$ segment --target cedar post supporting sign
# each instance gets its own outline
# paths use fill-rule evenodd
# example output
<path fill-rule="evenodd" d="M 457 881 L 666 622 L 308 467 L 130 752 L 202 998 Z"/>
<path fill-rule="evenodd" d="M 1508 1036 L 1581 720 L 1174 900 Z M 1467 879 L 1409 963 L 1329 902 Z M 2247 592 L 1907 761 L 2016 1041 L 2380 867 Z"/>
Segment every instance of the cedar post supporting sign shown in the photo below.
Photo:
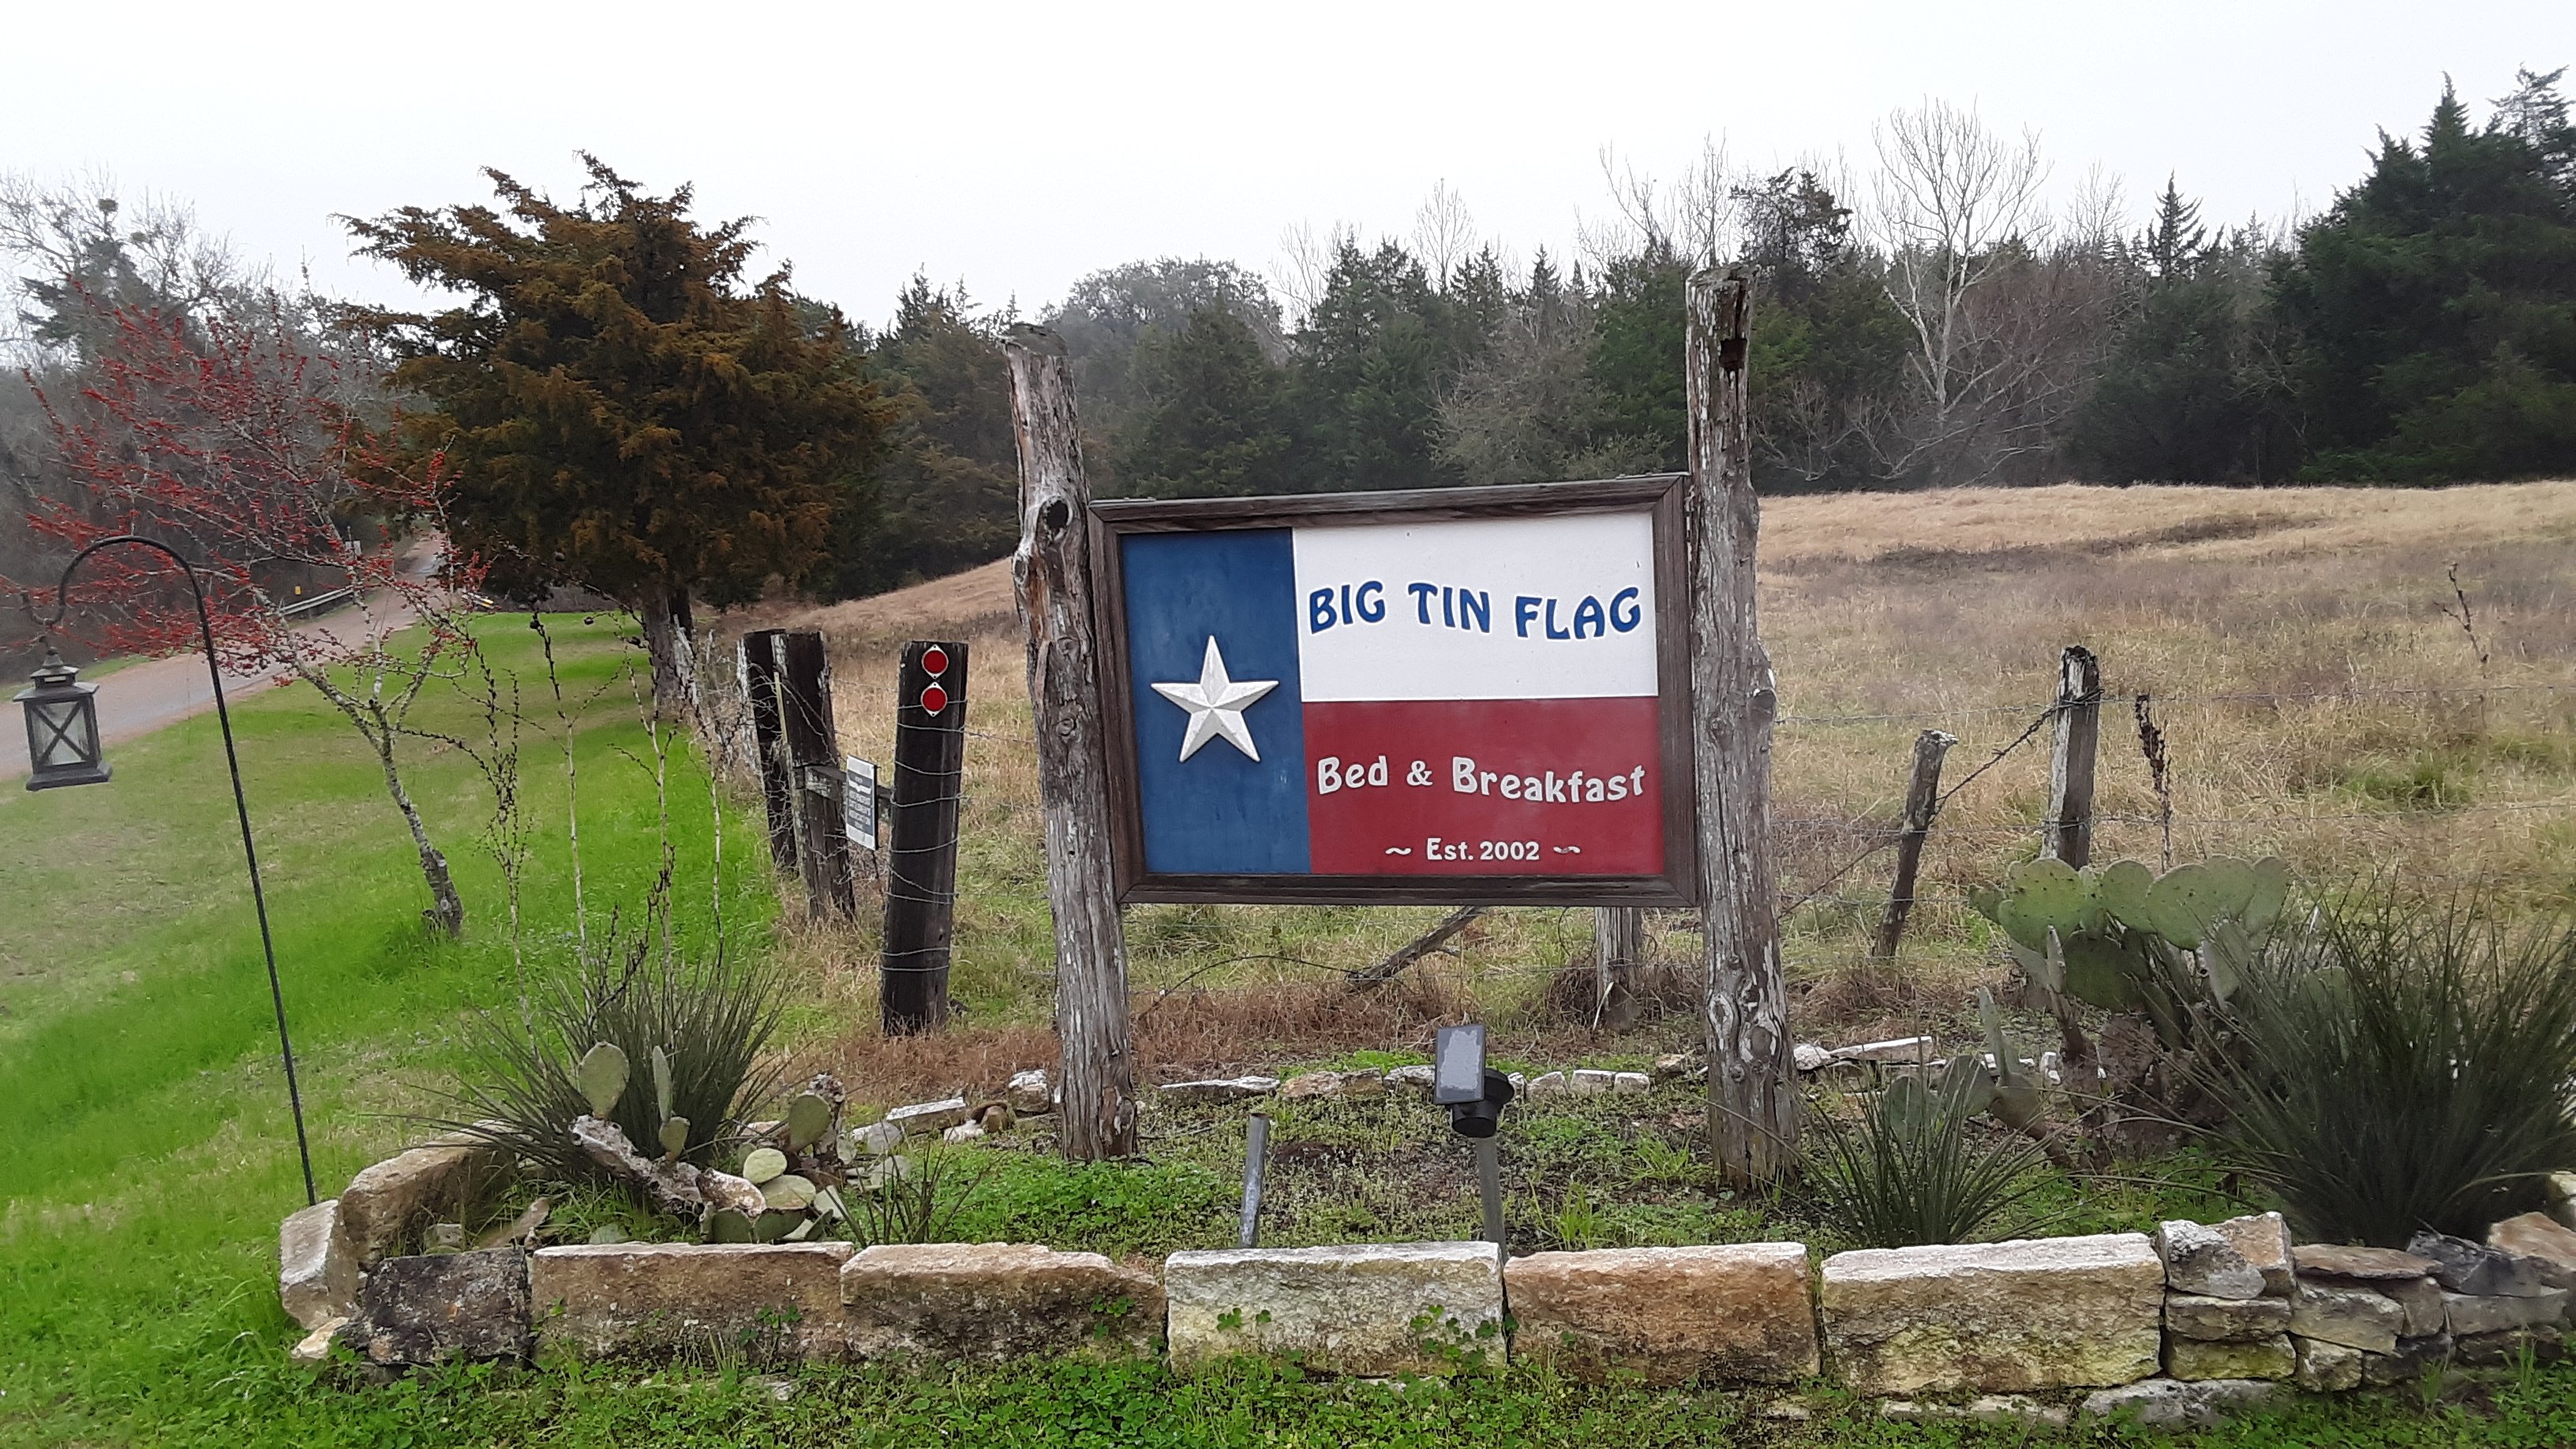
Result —
<path fill-rule="evenodd" d="M 1056 1024 L 1061 1048 L 1063 1151 L 1076 1160 L 1131 1156 L 1138 1143 L 1124 938 L 1115 884 L 1101 666 L 1096 636 L 1090 500 L 1064 342 L 1043 328 L 1014 327 L 1004 346 L 1012 380 L 1021 487 L 1021 538 L 1012 563 L 1019 615 L 1027 635 L 1027 678 L 1034 715 L 1047 876 L 1057 949 Z"/>
<path fill-rule="evenodd" d="M 966 644 L 952 641 L 913 641 L 905 646 L 899 663 L 888 840 L 880 998 L 883 1029 L 892 1036 L 946 1025 L 960 809 L 964 779 Z"/>
<path fill-rule="evenodd" d="M 749 632 L 738 643 L 739 674 L 751 721 L 756 764 L 761 783 L 769 841 L 775 868 L 782 872 L 797 870 L 799 858 L 791 768 L 781 722 L 778 650 L 783 631 L 770 629 Z"/>
<path fill-rule="evenodd" d="M 1795 1160 L 1798 1123 L 1768 828 L 1771 738 L 1777 703 L 1773 671 L 1759 637 L 1756 609 L 1756 548 L 1760 508 L 1752 487 L 1746 369 L 1749 333 L 1749 282 L 1740 272 L 1701 271 L 1688 281 L 1685 365 L 1690 470 L 1689 509 L 1692 733 L 1695 741 L 1699 885 L 1705 905 L 1704 1009 L 1712 1136 L 1720 1172 L 1739 1188 L 1778 1180 Z"/>
<path fill-rule="evenodd" d="M 782 732 L 790 764 L 800 872 L 806 886 L 811 917 L 848 919 L 855 915 L 854 885 L 842 806 L 842 767 L 837 745 L 827 660 L 822 636 L 812 631 L 785 632 L 779 639 L 779 704 Z"/>

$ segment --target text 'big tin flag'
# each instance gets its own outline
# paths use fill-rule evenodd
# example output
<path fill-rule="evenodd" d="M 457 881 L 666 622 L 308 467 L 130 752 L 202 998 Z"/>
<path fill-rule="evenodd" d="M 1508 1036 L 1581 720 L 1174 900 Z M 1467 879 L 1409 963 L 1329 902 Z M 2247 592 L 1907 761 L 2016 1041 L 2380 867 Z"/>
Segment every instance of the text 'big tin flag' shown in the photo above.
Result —
<path fill-rule="evenodd" d="M 1654 875 L 1664 867 L 1652 515 L 1644 512 L 1122 535 L 1121 552 L 1144 866 L 1149 874 Z"/>

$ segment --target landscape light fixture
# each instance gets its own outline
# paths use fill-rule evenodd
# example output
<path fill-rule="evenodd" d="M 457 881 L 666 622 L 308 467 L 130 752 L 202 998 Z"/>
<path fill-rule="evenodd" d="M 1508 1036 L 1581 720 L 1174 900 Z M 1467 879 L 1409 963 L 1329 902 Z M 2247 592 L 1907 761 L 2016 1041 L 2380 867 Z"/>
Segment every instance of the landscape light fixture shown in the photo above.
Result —
<path fill-rule="evenodd" d="M 78 669 L 64 662 L 48 637 L 44 662 L 32 673 L 31 686 L 14 697 L 23 708 L 32 770 L 26 788 L 36 790 L 106 782 L 112 773 L 103 762 L 95 701 L 97 686 L 78 682 Z"/>
<path fill-rule="evenodd" d="M 1434 1039 L 1433 1100 L 1449 1110 L 1453 1132 L 1475 1141 L 1486 1239 L 1502 1251 L 1504 1240 L 1503 1207 L 1499 1171 L 1499 1145 L 1496 1139 L 1502 1112 L 1516 1094 L 1508 1076 L 1486 1065 L 1486 1028 L 1479 1022 L 1439 1028 Z"/>
<path fill-rule="evenodd" d="M 128 544 L 156 550 L 176 563 L 192 591 L 216 707 L 265 959 L 308 1204 L 318 1201 L 270 926 L 209 612 L 194 567 L 172 547 L 144 536 L 125 534 L 100 539 L 79 550 L 65 567 L 57 589 L 57 607 L 51 620 L 42 622 L 48 636 L 45 662 L 32 673 L 31 687 L 14 696 L 24 710 L 32 766 L 26 789 L 33 790 L 108 782 L 112 770 L 105 764 L 95 701 L 96 685 L 79 683 L 76 669 L 62 661 L 49 636 L 67 613 L 68 585 L 75 571 L 92 553 Z"/>

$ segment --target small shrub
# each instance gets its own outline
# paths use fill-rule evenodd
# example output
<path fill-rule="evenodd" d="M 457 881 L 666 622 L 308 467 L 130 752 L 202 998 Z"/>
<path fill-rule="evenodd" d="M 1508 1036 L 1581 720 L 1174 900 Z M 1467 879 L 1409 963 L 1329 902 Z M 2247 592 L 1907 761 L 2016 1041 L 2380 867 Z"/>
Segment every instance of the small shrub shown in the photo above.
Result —
<path fill-rule="evenodd" d="M 993 1171 L 988 1159 L 966 1164 L 964 1154 L 943 1146 L 886 1159 L 880 1180 L 873 1186 L 854 1184 L 844 1191 L 849 1234 L 860 1245 L 937 1243 L 955 1240 L 957 1220 Z"/>
<path fill-rule="evenodd" d="M 492 1142 L 554 1181 L 577 1183 L 602 1179 L 603 1173 L 569 1139 L 570 1123 L 589 1110 L 573 1071 L 582 1054 L 597 1042 L 616 1044 L 634 1064 L 646 1062 L 657 1047 L 668 1052 L 672 1067 L 672 1112 L 691 1123 L 682 1157 L 706 1166 L 738 1136 L 743 1114 L 776 1093 L 782 1068 L 761 1061 L 778 1030 L 784 999 L 770 974 L 735 959 L 697 965 L 653 951 L 649 929 L 621 946 L 615 941 L 585 956 L 578 967 L 543 991 L 526 1026 L 485 1012 L 472 1019 L 467 1085 L 455 1096 L 460 1119 L 443 1124 Z M 654 1091 L 628 1086 L 610 1116 L 640 1150 L 653 1152 L 662 1121 Z"/>
<path fill-rule="evenodd" d="M 1897 1078 L 1855 1123 L 1818 1113 L 1806 1138 L 1805 1175 L 1810 1202 L 1827 1227 L 1856 1247 L 1885 1247 L 1977 1241 L 2041 1185 L 2039 1146 L 2027 1138 L 1989 1130 L 1975 1121 L 1994 1093 L 1982 1067 L 1972 1056 L 1953 1060 L 1932 1085 L 1914 1077 Z"/>
<path fill-rule="evenodd" d="M 2385 898 L 2329 910 L 2309 930 L 2267 951 L 2228 1007 L 2226 1049 L 2205 1059 L 2206 1087 L 2228 1112 L 2214 1139 L 2218 1155 L 2277 1195 L 2294 1226 L 2308 1239 L 2400 1246 L 2420 1228 L 2480 1237 L 2489 1222 L 2539 1203 L 2541 1174 L 2576 1163 L 2570 1082 L 2576 1079 L 2576 918 L 2507 928 L 2474 902 L 2429 913 Z"/>

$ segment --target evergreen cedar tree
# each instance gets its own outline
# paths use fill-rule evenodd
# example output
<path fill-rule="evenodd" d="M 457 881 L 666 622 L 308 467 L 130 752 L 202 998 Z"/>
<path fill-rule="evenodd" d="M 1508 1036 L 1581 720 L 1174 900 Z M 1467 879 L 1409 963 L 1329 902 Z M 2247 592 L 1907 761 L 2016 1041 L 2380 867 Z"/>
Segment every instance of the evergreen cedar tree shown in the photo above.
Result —
<path fill-rule="evenodd" d="M 444 312 L 359 312 L 398 352 L 393 383 L 435 405 L 406 419 L 403 444 L 413 455 L 441 454 L 455 481 L 449 509 L 457 544 L 490 560 L 495 588 L 532 595 L 566 585 L 600 592 L 637 613 L 651 657 L 657 705 L 678 710 L 690 699 L 688 634 L 694 602 L 725 604 L 754 598 L 772 577 L 803 578 L 824 561 L 838 522 L 866 509 L 871 475 L 894 410 L 866 377 L 849 328 L 836 310 L 798 304 L 783 269 L 745 290 L 740 281 L 751 246 L 741 219 L 707 228 L 690 219 L 691 188 L 653 196 L 585 153 L 590 180 L 578 205 L 561 206 L 496 170 L 487 172 L 504 209 L 467 205 L 346 220 L 364 252 L 396 263 L 412 281 L 470 299 Z"/>
<path fill-rule="evenodd" d="M 2302 234 L 2299 259 L 2281 278 L 2280 305 L 2302 338 L 2296 378 L 2308 423 L 2312 476 L 2330 479 L 2441 481 L 2561 474 L 2576 468 L 2576 131 L 2556 90 L 2559 72 L 2522 75 L 2520 88 L 2478 129 L 2447 85 L 2419 144 L 2384 136 L 2371 173 Z"/>

